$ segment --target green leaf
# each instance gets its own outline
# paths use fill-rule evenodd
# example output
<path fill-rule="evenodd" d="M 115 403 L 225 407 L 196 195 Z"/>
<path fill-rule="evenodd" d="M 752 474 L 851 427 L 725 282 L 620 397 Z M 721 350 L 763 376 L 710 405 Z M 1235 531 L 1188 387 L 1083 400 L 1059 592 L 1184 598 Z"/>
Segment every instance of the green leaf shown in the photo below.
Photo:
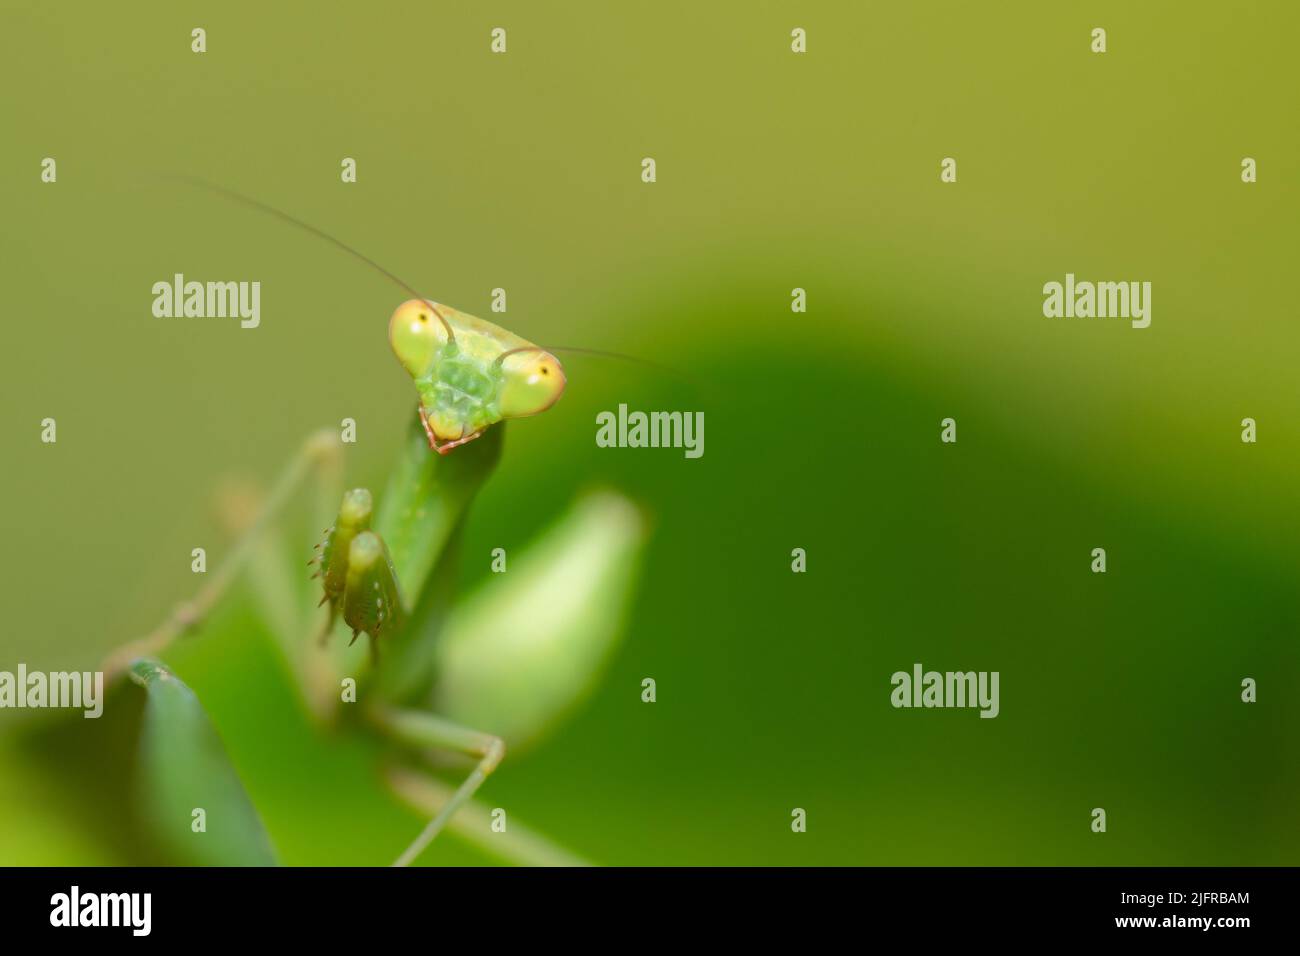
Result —
<path fill-rule="evenodd" d="M 227 756 L 224 747 L 192 690 L 167 668 L 154 660 L 138 660 L 130 670 L 131 679 L 147 692 L 140 738 L 141 814 L 145 837 L 158 844 L 174 861 L 190 865 L 246 866 L 251 865 L 276 865 L 276 858 L 264 826 Z M 205 832 L 195 832 L 196 810 L 202 810 Z"/>
<path fill-rule="evenodd" d="M 592 687 L 621 634 L 623 620 L 637 578 L 644 535 L 643 519 L 629 500 L 611 491 L 588 495 L 523 554 L 511 560 L 506 573 L 490 577 L 488 583 L 451 613 L 438 644 L 438 675 L 434 703 L 436 711 L 463 725 L 502 736 L 513 750 L 534 742 L 580 702 Z"/>

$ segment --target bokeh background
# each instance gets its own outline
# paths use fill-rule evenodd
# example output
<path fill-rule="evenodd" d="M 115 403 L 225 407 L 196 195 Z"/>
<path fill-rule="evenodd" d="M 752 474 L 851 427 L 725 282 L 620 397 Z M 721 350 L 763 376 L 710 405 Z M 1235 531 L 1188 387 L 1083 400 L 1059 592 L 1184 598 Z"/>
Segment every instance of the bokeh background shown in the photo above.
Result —
<path fill-rule="evenodd" d="M 335 233 L 440 300 L 488 316 L 490 289 L 508 289 L 507 326 L 535 341 L 615 349 L 680 368 L 687 378 L 590 357 L 568 359 L 568 394 L 546 415 L 510 427 L 504 459 L 469 520 L 463 587 L 486 576 L 491 548 L 522 546 L 585 486 L 610 483 L 635 497 L 655 526 L 625 641 L 589 703 L 541 748 L 504 764 L 482 795 L 589 859 L 608 864 L 1294 864 L 1300 854 L 1300 660 L 1297 604 L 1300 444 L 1295 258 L 1300 176 L 1294 5 L 1279 3 L 712 3 L 274 4 L 75 6 L 4 0 L 0 33 L 0 267 L 5 291 L 0 669 L 93 668 L 109 648 L 146 631 L 194 587 L 189 549 L 222 542 L 213 496 L 233 476 L 267 485 L 309 430 L 356 418 L 348 482 L 381 487 L 415 398 L 383 335 L 401 292 L 320 242 L 165 176 L 195 174 L 265 200 Z M 370 755 L 315 731 L 293 707 L 278 660 L 237 599 L 221 613 L 238 640 L 200 648 L 182 673 L 204 700 L 286 863 L 387 863 L 420 825 L 377 786 Z M 121 858 L 106 835 L 130 810 L 48 772 L 19 741 L 32 715 L 0 711 L 0 863 L 112 863 Z M 918 661 L 930 668 L 1001 671 L 1001 715 L 891 709 L 889 675 Z M 253 332 L 222 319 L 154 319 L 150 286 L 172 276 L 262 281 L 262 326 Z M 1042 318 L 1041 286 L 1064 275 L 1153 282 L 1153 324 Z M 594 415 L 617 406 L 706 411 L 706 454 L 596 448 Z M 449 837 L 425 861 L 492 862 Z M 958 184 L 938 182 L 943 156 L 958 158 Z M 58 445 L 38 441 L 43 417 L 58 418 Z M 1108 574 L 1089 573 L 1091 548 L 1108 549 Z M 494 26 L 508 28 L 508 54 L 488 52 Z M 1089 52 L 1092 27 L 1108 29 L 1109 53 Z M 1241 157 L 1258 159 L 1259 183 L 1240 182 Z M 938 442 L 944 416 L 958 420 L 958 444 Z M 359 182 L 339 182 L 342 157 L 358 159 Z M 808 573 L 790 573 L 791 548 L 808 549 Z M 38 180 L 44 156 L 58 159 L 58 184 Z M 789 52 L 793 27 L 808 30 L 808 54 Z M 808 833 L 790 832 L 791 807 L 808 810 Z M 1239 441 L 1244 416 L 1259 421 L 1258 444 Z M 1259 681 L 1259 703 L 1239 702 L 1245 676 Z M 208 53 L 189 52 L 193 27 L 208 30 Z M 657 159 L 658 183 L 640 182 L 642 157 Z M 794 286 L 808 290 L 808 313 L 789 311 Z M 1109 812 L 1106 835 L 1088 829 L 1095 806 Z M 658 680 L 658 703 L 640 702 L 644 676 Z"/>

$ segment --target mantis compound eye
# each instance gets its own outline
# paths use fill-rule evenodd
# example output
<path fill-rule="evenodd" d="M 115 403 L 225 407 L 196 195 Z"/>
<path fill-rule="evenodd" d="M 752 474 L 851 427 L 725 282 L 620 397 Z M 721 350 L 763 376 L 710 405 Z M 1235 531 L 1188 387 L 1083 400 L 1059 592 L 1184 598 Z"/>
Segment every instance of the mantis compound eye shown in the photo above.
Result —
<path fill-rule="evenodd" d="M 501 414 L 507 418 L 524 417 L 540 413 L 551 407 L 561 396 L 567 383 L 563 369 L 558 360 L 549 352 L 529 349 L 507 356 L 502 364 L 504 375 L 500 403 Z"/>
<path fill-rule="evenodd" d="M 416 298 L 405 302 L 394 311 L 389 323 L 389 342 L 398 360 L 410 375 L 418 378 L 427 371 L 438 350 L 449 338 L 441 315 L 431 303 Z"/>

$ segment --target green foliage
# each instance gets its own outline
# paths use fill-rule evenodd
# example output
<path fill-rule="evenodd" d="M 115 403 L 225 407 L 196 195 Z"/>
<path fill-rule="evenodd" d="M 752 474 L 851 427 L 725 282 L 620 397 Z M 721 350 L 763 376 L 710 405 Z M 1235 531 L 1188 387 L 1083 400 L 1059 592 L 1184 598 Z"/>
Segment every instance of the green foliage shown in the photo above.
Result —
<path fill-rule="evenodd" d="M 515 750 L 541 738 L 588 693 L 618 637 L 627 596 L 635 580 L 643 520 L 626 498 L 604 491 L 586 497 L 524 553 L 510 561 L 507 573 L 496 576 L 454 610 L 437 645 L 438 679 L 434 694 L 435 710 L 459 722 L 498 734 Z"/>
<path fill-rule="evenodd" d="M 265 828 L 227 756 L 223 746 L 194 692 L 158 661 L 141 660 L 131 667 L 130 679 L 145 691 L 146 701 L 139 739 L 142 806 L 147 832 L 172 861 L 189 865 L 274 865 L 277 860 Z"/>

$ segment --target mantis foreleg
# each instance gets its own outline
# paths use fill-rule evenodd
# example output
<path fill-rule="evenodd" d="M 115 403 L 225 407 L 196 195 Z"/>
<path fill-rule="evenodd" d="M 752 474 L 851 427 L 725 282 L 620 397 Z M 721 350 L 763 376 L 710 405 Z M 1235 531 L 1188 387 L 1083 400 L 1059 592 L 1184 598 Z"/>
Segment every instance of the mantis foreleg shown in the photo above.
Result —
<path fill-rule="evenodd" d="M 518 865 L 552 867 L 584 867 L 592 864 L 559 846 L 543 835 L 525 826 L 512 816 L 509 831 L 494 832 L 492 828 L 492 814 L 488 806 L 471 799 L 465 802 L 459 811 L 448 818 L 446 828 L 483 851 Z M 391 791 L 407 805 L 431 818 L 438 814 L 454 794 L 454 789 L 426 772 L 406 767 L 391 767 L 385 773 L 385 779 Z"/>
<path fill-rule="evenodd" d="M 416 838 L 396 860 L 393 866 L 406 866 L 413 862 L 442 830 L 447 823 L 470 799 L 504 757 L 505 743 L 499 737 L 464 727 L 430 713 L 379 707 L 371 715 L 377 727 L 397 741 L 416 748 L 447 748 L 479 759 L 475 767 Z"/>
<path fill-rule="evenodd" d="M 341 450 L 337 433 L 323 429 L 309 437 L 281 475 L 253 521 L 193 598 L 176 606 L 164 621 L 144 637 L 120 647 L 110 654 L 103 666 L 106 679 L 111 680 L 122 673 L 138 658 L 158 655 L 178 637 L 198 626 L 222 598 L 253 555 L 263 534 L 289 503 L 294 501 L 299 488 L 306 478 L 328 462 L 336 460 Z"/>

